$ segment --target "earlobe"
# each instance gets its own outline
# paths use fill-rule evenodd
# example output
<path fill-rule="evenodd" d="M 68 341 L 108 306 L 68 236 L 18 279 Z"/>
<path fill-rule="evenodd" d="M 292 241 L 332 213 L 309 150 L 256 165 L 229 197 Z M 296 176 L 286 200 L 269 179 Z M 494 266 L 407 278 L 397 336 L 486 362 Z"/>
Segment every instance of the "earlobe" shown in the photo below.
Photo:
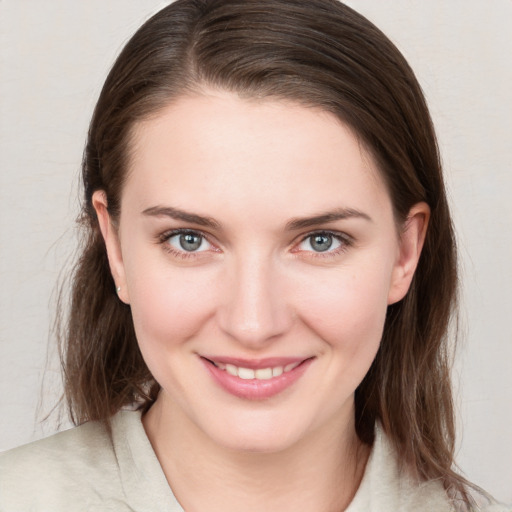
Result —
<path fill-rule="evenodd" d="M 97 215 L 99 225 L 105 244 L 111 273 L 115 283 L 117 294 L 120 300 L 129 305 L 129 298 L 126 283 L 124 267 L 119 239 L 117 231 L 113 225 L 108 209 L 108 203 L 106 194 L 103 190 L 99 190 L 93 193 L 92 199 L 92 203 Z"/>
<path fill-rule="evenodd" d="M 425 202 L 421 202 L 414 205 L 409 212 L 400 235 L 398 256 L 392 274 L 390 290 L 388 296 L 388 304 L 393 304 L 403 299 L 409 289 L 420 258 L 426 235 L 430 216 L 430 208 Z"/>

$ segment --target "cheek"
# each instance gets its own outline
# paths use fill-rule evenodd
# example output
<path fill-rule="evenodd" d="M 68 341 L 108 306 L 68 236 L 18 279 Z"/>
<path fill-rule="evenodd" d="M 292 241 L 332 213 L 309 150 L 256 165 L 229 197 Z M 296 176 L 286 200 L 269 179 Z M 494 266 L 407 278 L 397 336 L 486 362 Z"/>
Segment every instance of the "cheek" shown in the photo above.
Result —
<path fill-rule="evenodd" d="M 324 355 L 327 355 L 324 376 L 327 382 L 336 387 L 336 392 L 340 400 L 344 401 L 353 394 L 364 378 L 375 358 L 381 342 L 387 307 L 386 295 L 383 291 L 383 287 L 375 286 L 375 282 L 370 282 L 365 278 L 355 278 L 344 280 L 340 287 L 326 296 L 314 296 L 311 301 L 308 316 L 305 316 L 305 321 L 323 341 Z"/>
<path fill-rule="evenodd" d="M 379 346 L 386 315 L 391 270 L 387 271 L 385 262 L 384 268 L 372 266 L 353 268 L 344 268 L 335 273 L 331 273 L 323 280 L 305 283 L 305 289 L 309 290 L 307 298 L 299 306 L 303 321 L 321 337 L 332 350 L 342 351 L 347 360 L 360 358 L 363 365 L 369 364 L 366 359 L 372 360 Z"/>
<path fill-rule="evenodd" d="M 173 268 L 167 264 L 158 264 L 158 260 L 152 265 L 146 263 L 142 268 L 135 260 L 133 270 L 147 268 L 144 272 L 138 271 L 131 272 L 132 268 L 127 267 L 127 282 L 130 294 L 132 314 L 138 340 L 143 352 L 170 350 L 179 345 L 180 341 L 192 338 L 204 324 L 211 314 L 212 308 L 212 293 L 213 286 L 208 275 L 198 276 L 201 271 L 197 269 L 185 269 Z"/>

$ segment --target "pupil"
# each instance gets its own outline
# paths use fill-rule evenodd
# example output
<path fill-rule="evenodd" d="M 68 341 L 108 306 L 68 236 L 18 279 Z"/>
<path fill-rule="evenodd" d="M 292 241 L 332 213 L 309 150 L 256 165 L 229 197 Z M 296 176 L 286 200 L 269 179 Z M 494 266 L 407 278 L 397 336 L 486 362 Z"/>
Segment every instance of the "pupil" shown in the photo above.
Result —
<path fill-rule="evenodd" d="M 311 245 L 315 251 L 322 252 L 327 250 L 331 247 L 332 243 L 332 236 L 328 235 L 316 235 L 311 238 L 313 239 L 312 240 Z"/>
<path fill-rule="evenodd" d="M 186 251 L 193 251 L 197 250 L 200 246 L 202 241 L 202 237 L 198 235 L 189 233 L 187 234 L 180 234 L 180 244 L 182 248 Z"/>

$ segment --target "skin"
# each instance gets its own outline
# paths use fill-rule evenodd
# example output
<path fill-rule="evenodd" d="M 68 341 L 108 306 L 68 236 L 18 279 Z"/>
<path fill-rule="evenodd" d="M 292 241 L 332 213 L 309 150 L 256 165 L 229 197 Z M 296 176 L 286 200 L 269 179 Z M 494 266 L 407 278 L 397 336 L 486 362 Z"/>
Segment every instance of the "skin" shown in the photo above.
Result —
<path fill-rule="evenodd" d="M 130 304 L 140 349 L 162 392 L 142 422 L 176 497 L 187 511 L 244 510 L 344 510 L 354 495 L 362 477 L 369 450 L 359 442 L 354 429 L 354 391 L 367 372 L 378 350 L 388 304 L 401 300 L 408 290 L 420 254 L 430 214 L 426 203 L 414 205 L 404 226 L 397 226 L 388 192 L 370 155 L 365 152 L 350 129 L 331 114 L 287 101 L 240 99 L 236 94 L 208 89 L 199 94 L 176 99 L 157 116 L 136 125 L 132 161 L 122 195 L 118 229 L 114 228 L 107 212 L 105 194 L 98 190 L 93 198 L 121 301 Z M 220 387 L 205 368 L 204 355 L 227 356 L 251 360 L 269 357 L 312 358 L 304 374 L 289 388 L 266 400 L 237 398 Z M 191 220 L 178 220 L 165 215 L 148 215 L 148 208 L 171 207 L 215 220 L 215 225 L 204 227 Z M 188 229 L 206 236 L 199 250 L 187 252 L 180 247 L 179 236 L 168 233 L 176 229 Z M 322 219 L 310 226 L 289 226 L 294 221 L 341 209 L 359 214 L 335 220 Z M 311 234 L 326 233 L 332 247 L 321 253 L 312 243 Z"/>

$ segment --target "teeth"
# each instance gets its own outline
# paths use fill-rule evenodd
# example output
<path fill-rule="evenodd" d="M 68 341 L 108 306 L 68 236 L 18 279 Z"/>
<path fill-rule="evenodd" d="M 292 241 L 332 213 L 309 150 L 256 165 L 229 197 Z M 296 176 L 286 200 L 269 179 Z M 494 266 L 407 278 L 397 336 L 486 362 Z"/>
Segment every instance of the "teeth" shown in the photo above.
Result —
<path fill-rule="evenodd" d="M 300 363 L 296 362 L 298 363 L 291 363 L 285 366 L 284 368 L 284 372 L 288 372 L 292 370 L 297 367 Z"/>
<path fill-rule="evenodd" d="M 244 380 L 251 380 L 255 379 L 260 380 L 268 380 L 274 377 L 277 377 L 294 369 L 298 366 L 301 362 L 291 363 L 283 367 L 283 366 L 272 367 L 261 369 L 255 369 L 257 370 L 237 366 L 230 364 L 226 364 L 214 362 L 214 365 L 218 368 L 225 371 L 229 374 L 240 378 Z"/>
<path fill-rule="evenodd" d="M 225 371 L 226 369 L 227 373 L 233 376 L 238 376 L 238 368 L 235 366 L 230 364 L 226 364 Z"/>
<path fill-rule="evenodd" d="M 272 376 L 275 377 L 282 375 L 282 374 L 284 370 L 282 366 L 280 366 L 272 369 Z"/>
<path fill-rule="evenodd" d="M 251 369 L 243 368 L 239 367 L 238 370 L 238 377 L 245 380 L 250 380 L 255 378 L 255 371 Z"/>
<path fill-rule="evenodd" d="M 264 369 L 258 369 L 254 372 L 255 376 L 256 379 L 263 380 L 268 380 L 272 378 L 273 374 L 272 368 L 268 368 Z"/>

